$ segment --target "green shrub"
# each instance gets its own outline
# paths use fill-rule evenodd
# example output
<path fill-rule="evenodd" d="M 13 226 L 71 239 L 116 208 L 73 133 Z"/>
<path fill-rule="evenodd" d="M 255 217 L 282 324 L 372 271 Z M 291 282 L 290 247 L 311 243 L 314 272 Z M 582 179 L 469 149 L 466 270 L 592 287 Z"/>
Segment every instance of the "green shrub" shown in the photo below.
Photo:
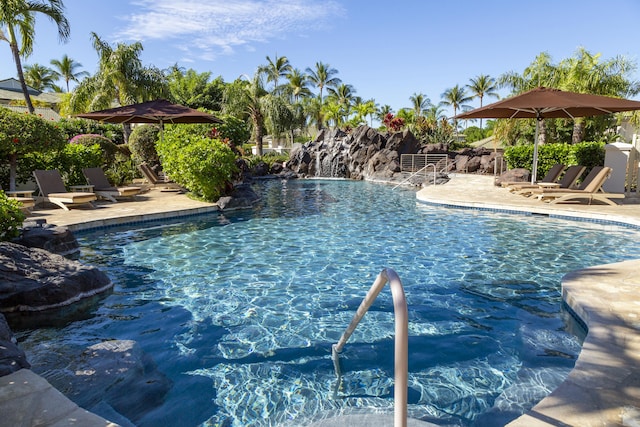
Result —
<path fill-rule="evenodd" d="M 0 241 L 6 241 L 18 236 L 20 228 L 25 218 L 25 214 L 22 211 L 20 202 L 7 198 L 4 192 L 0 191 Z"/>
<path fill-rule="evenodd" d="M 603 166 L 605 158 L 605 142 L 582 142 L 573 145 L 575 158 L 576 160 L 575 164 L 583 165 L 589 170 L 596 166 Z"/>
<path fill-rule="evenodd" d="M 160 162 L 156 148 L 156 143 L 159 139 L 159 127 L 155 125 L 142 125 L 138 126 L 135 126 L 128 140 L 128 146 L 131 151 L 133 160 L 138 163 L 146 163 L 153 167 L 159 164 Z"/>
<path fill-rule="evenodd" d="M 20 164 L 18 172 L 20 177 L 25 180 L 31 178 L 34 170 L 41 169 L 46 170 L 57 169 L 60 173 L 66 185 L 79 185 L 86 184 L 86 180 L 81 172 L 83 168 L 97 167 L 101 166 L 103 158 L 103 152 L 98 144 L 87 146 L 79 144 L 66 144 L 63 149 L 56 152 L 44 153 L 34 153 L 24 156 Z"/>
<path fill-rule="evenodd" d="M 106 168 L 111 166 L 115 162 L 117 154 L 119 150 L 117 145 L 107 138 L 98 134 L 81 134 L 73 137 L 69 142 L 71 144 L 78 144 L 86 146 L 91 146 L 95 144 L 98 144 L 102 151 L 102 167 Z"/>
<path fill-rule="evenodd" d="M 158 143 L 157 148 L 164 170 L 175 182 L 187 188 L 197 197 L 209 201 L 214 201 L 224 194 L 231 188 L 232 180 L 237 171 L 235 163 L 235 155 L 229 146 L 217 139 L 209 138 L 211 126 L 193 125 L 179 125 L 169 127 L 164 131 L 164 140 Z"/>
<path fill-rule="evenodd" d="M 561 163 L 567 165 L 583 165 L 589 170 L 595 166 L 604 165 L 604 143 L 600 142 L 584 142 L 576 144 L 545 144 L 538 147 L 538 169 L 537 176 L 543 176 L 554 164 Z M 533 162 L 533 153 L 534 149 L 533 145 L 519 145 L 506 148 L 504 155 L 510 169 L 517 168 L 521 168 L 530 169 Z"/>
<path fill-rule="evenodd" d="M 66 141 L 68 141 L 75 136 L 81 134 L 98 134 L 104 136 L 117 145 L 123 144 L 124 140 L 122 125 L 103 123 L 97 121 L 77 118 L 63 118 L 56 123 L 63 134 Z"/>
<path fill-rule="evenodd" d="M 236 147 L 241 147 L 251 138 L 251 132 L 246 122 L 231 115 L 225 115 L 221 116 L 223 123 L 221 124 L 216 124 L 215 128 L 220 135 L 216 136 L 222 140 L 228 139 L 233 150 Z"/>
<path fill-rule="evenodd" d="M 44 153 L 57 150 L 66 144 L 62 134 L 55 123 L 43 119 L 37 115 L 14 112 L 5 108 L 0 108 L 0 161 L 5 161 L 9 164 L 2 163 L 2 181 L 6 188 L 10 188 L 10 165 L 13 164 L 17 175 L 23 156 L 35 153 Z M 18 174 L 16 182 L 23 182 Z"/>

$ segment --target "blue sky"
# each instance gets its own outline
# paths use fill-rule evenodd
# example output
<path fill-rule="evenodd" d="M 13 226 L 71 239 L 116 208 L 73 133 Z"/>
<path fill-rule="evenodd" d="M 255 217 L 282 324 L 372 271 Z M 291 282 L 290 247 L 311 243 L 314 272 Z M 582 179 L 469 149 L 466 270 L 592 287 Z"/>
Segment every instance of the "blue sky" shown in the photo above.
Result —
<path fill-rule="evenodd" d="M 548 0 L 526 1 L 502 0 L 403 0 L 391 1 L 369 0 L 222 0 L 63 0 L 71 27 L 71 40 L 64 45 L 58 42 L 55 26 L 41 16 L 38 21 L 34 53 L 23 63 L 48 65 L 51 59 L 60 59 L 65 53 L 82 64 L 84 70 L 93 73 L 97 65 L 97 56 L 91 45 L 90 32 L 94 31 L 108 43 L 141 41 L 144 47 L 142 59 L 145 64 L 165 68 L 173 64 L 223 77 L 225 81 L 232 81 L 242 74 L 252 75 L 258 66 L 266 63 L 266 57 L 287 56 L 294 67 L 304 70 L 319 61 L 327 63 L 339 71 L 338 77 L 355 87 L 357 95 L 365 99 L 374 98 L 379 105 L 389 104 L 394 110 L 410 106 L 409 97 L 415 93 L 424 93 L 436 104 L 444 91 L 457 84 L 464 85 L 480 73 L 496 77 L 508 71 L 522 72 L 540 52 L 549 52 L 554 62 L 572 56 L 580 46 L 607 59 L 621 55 L 638 62 L 640 47 L 637 26 L 640 4 L 639 0 Z M 0 45 L 0 78 L 15 77 L 15 69 L 7 44 Z M 640 80 L 640 72 L 633 77 Z"/>

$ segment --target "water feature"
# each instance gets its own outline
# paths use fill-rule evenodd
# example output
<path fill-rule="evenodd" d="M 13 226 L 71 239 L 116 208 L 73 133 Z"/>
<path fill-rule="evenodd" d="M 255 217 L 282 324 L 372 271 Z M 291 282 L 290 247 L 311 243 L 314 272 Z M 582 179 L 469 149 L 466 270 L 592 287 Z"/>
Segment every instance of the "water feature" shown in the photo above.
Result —
<path fill-rule="evenodd" d="M 320 417 L 363 410 L 389 412 L 393 405 L 393 310 L 390 293 L 384 290 L 341 354 L 343 382 L 336 398 L 331 350 L 381 268 L 393 267 L 403 280 L 409 307 L 409 416 L 447 425 L 482 426 L 502 425 L 539 401 L 565 378 L 580 350 L 580 338 L 574 335 L 575 322 L 562 310 L 559 285 L 562 274 L 582 267 L 640 257 L 637 232 L 621 228 L 532 216 L 518 216 L 440 208 L 416 204 L 414 192 L 362 182 L 326 181 L 276 181 L 259 185 L 265 201 L 256 211 L 200 217 L 187 222 L 107 229 L 81 234 L 82 261 L 101 266 L 115 281 L 115 291 L 87 316 L 51 328 L 18 332 L 20 343 L 34 364 L 34 369 L 55 384 L 57 373 L 66 368 L 65 360 L 80 356 L 85 347 L 107 339 L 134 339 L 174 384 L 162 405 L 135 422 L 140 426 L 242 426 L 301 425 Z"/>

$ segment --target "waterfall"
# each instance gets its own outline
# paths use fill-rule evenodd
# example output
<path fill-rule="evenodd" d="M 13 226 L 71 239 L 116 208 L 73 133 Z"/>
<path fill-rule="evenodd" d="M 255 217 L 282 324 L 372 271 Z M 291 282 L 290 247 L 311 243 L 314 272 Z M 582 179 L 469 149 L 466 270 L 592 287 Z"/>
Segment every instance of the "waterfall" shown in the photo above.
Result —
<path fill-rule="evenodd" d="M 316 153 L 315 166 L 315 176 L 317 177 L 321 176 L 321 166 L 320 151 L 317 151 Z"/>

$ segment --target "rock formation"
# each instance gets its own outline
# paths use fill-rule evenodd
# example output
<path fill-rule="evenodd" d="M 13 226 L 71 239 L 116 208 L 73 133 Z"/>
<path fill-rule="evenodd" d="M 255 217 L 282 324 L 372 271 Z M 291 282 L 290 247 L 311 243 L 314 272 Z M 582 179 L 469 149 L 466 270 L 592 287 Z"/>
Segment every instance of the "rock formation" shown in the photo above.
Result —
<path fill-rule="evenodd" d="M 27 361 L 25 353 L 17 346 L 15 338 L 4 316 L 0 313 L 0 376 L 5 376 L 24 368 L 29 369 L 30 365 Z"/>
<path fill-rule="evenodd" d="M 422 145 L 418 139 L 408 130 L 386 136 L 363 124 L 348 134 L 340 130 L 322 130 L 314 140 L 294 148 L 285 167 L 300 175 L 310 177 L 334 177 L 339 178 L 396 181 L 402 176 L 401 165 L 401 155 L 406 154 L 444 154 L 449 157 L 450 171 L 488 173 L 493 173 L 496 154 L 486 149 L 466 149 L 459 153 L 449 151 L 447 146 L 443 144 Z M 446 174 L 439 170 L 435 181 L 446 179 Z M 433 178 L 423 179 L 424 183 L 433 182 Z"/>
<path fill-rule="evenodd" d="M 103 272 L 92 266 L 87 266 L 59 255 L 37 248 L 28 248 L 18 244 L 7 242 L 0 242 L 0 312 L 5 313 L 30 312 L 37 312 L 62 307 L 102 293 L 111 289 L 113 285 L 109 278 Z"/>

